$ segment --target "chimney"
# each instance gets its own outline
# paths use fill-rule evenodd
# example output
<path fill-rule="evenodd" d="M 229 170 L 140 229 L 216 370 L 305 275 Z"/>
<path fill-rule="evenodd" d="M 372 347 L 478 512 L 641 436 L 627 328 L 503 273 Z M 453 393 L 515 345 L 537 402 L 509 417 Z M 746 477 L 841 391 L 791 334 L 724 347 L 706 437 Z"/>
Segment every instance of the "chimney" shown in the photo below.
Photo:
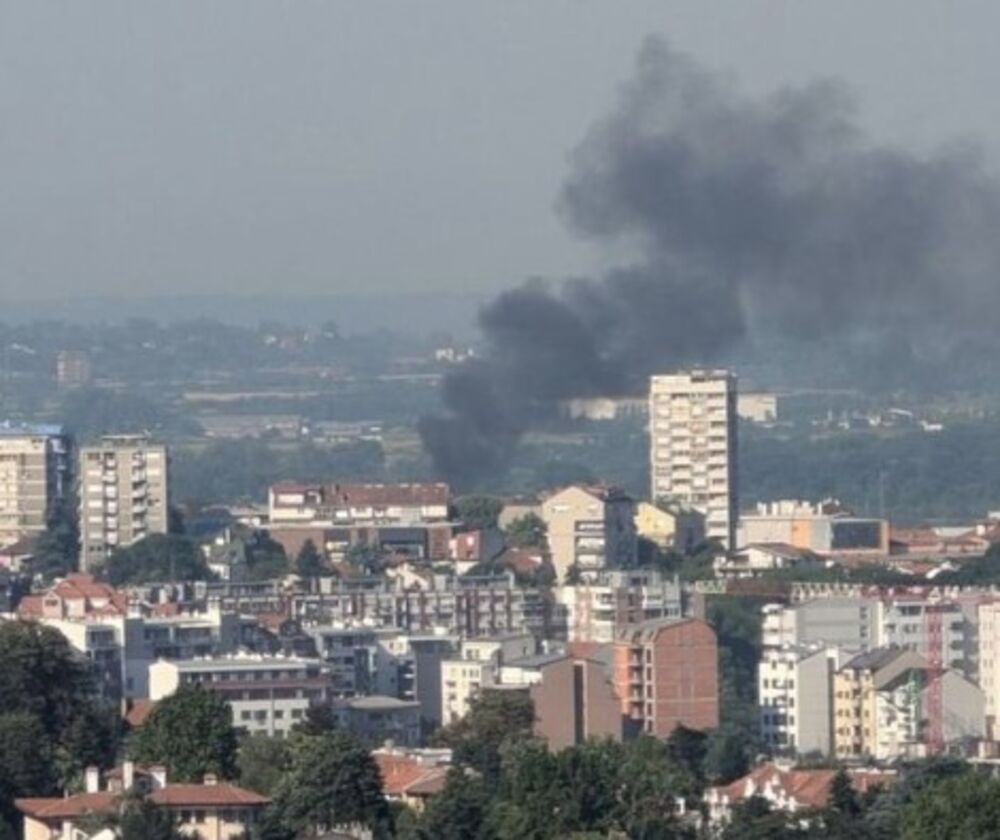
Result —
<path fill-rule="evenodd" d="M 127 793 L 133 788 L 134 782 L 134 776 L 135 766 L 133 761 L 129 760 L 124 760 L 122 767 L 122 786 L 123 792 Z"/>
<path fill-rule="evenodd" d="M 85 789 L 86 793 L 96 793 L 100 791 L 100 772 L 98 767 L 94 766 L 88 766 L 85 770 Z"/>
<path fill-rule="evenodd" d="M 217 775 L 213 773 L 204 774 L 203 783 L 206 786 L 213 786 L 217 785 L 218 781 Z"/>
<path fill-rule="evenodd" d="M 152 788 L 155 790 L 160 789 L 165 787 L 167 783 L 167 770 L 165 766 L 159 765 L 148 767 L 148 771 L 152 779 Z"/>

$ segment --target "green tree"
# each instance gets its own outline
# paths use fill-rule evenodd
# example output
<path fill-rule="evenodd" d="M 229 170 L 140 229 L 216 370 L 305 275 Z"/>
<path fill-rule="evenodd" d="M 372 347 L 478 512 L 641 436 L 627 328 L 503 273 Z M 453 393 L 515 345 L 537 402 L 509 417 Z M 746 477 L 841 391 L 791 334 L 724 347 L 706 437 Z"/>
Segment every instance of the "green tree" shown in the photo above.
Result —
<path fill-rule="evenodd" d="M 241 786 L 267 796 L 272 795 L 286 769 L 290 756 L 288 741 L 264 735 L 251 735 L 243 738 L 239 744 L 237 759 L 238 777 Z"/>
<path fill-rule="evenodd" d="M 909 840 L 942 840 L 995 837 L 1000 823 L 1000 781 L 970 772 L 925 788 L 903 809 L 901 821 L 901 835 Z"/>
<path fill-rule="evenodd" d="M 537 515 L 533 513 L 529 513 L 510 522 L 504 533 L 508 544 L 514 547 L 523 548 L 547 548 L 547 527 L 544 521 Z"/>
<path fill-rule="evenodd" d="M 254 538 L 246 541 L 247 574 L 250 580 L 269 580 L 287 575 L 291 570 L 290 563 L 283 546 L 266 534 L 259 534 Z"/>
<path fill-rule="evenodd" d="M 491 837 L 501 837 L 483 829 L 491 799 L 490 792 L 482 779 L 459 768 L 454 768 L 448 773 L 443 791 L 431 799 L 419 821 L 418 836 L 423 840 L 486 840 Z"/>
<path fill-rule="evenodd" d="M 15 797 L 44 795 L 54 792 L 54 782 L 52 760 L 52 748 L 48 734 L 37 717 L 27 712 L 0 713 L 0 819 L 5 819 L 12 823 L 16 822 L 17 812 L 13 805 Z"/>
<path fill-rule="evenodd" d="M 133 759 L 146 765 L 159 764 L 166 766 L 169 779 L 180 782 L 198 782 L 207 774 L 214 774 L 225 779 L 235 778 L 236 772 L 237 740 L 232 724 L 230 707 L 222 698 L 198 685 L 184 685 L 176 693 L 158 703 L 141 729 L 135 733 L 129 751 Z"/>
<path fill-rule="evenodd" d="M 118 824 L 118 832 L 121 840 L 187 840 L 187 836 L 179 830 L 170 811 L 157 807 L 146 798 L 130 796 L 123 802 Z"/>
<path fill-rule="evenodd" d="M 303 577 L 317 577 L 324 573 L 324 567 L 323 559 L 315 544 L 311 539 L 307 539 L 300 549 L 296 559 L 296 573 Z"/>
<path fill-rule="evenodd" d="M 378 768 L 369 752 L 360 741 L 345 733 L 333 732 L 318 736 L 309 736 L 294 732 L 289 739 L 290 753 L 287 768 L 274 792 L 273 809 L 281 826 L 287 831 L 299 835 L 310 832 L 330 830 L 338 826 L 353 824 L 365 825 L 380 835 L 388 832 L 390 820 L 389 810 L 382 792 L 382 782 Z"/>
<path fill-rule="evenodd" d="M 766 799 L 755 795 L 733 806 L 729 820 L 721 834 L 721 840 L 805 840 L 810 837 L 820 836 L 820 828 L 803 826 L 801 815 L 793 816 L 783 811 L 773 810 Z"/>
<path fill-rule="evenodd" d="M 330 733 L 338 729 L 339 725 L 336 713 L 330 705 L 318 704 L 308 708 L 303 719 L 292 727 L 294 731 L 304 735 L 319 736 Z"/>
<path fill-rule="evenodd" d="M 454 504 L 454 513 L 456 518 L 471 530 L 478 530 L 496 528 L 500 514 L 505 506 L 501 498 L 483 495 L 466 495 L 457 499 Z"/>
<path fill-rule="evenodd" d="M 0 816 L 15 824 L 12 797 L 19 795 L 45 795 L 77 778 L 86 765 L 109 766 L 116 751 L 118 730 L 105 723 L 113 718 L 114 710 L 102 705 L 97 698 L 92 673 L 59 632 L 32 622 L 13 621 L 0 624 L 0 786 Z"/>
<path fill-rule="evenodd" d="M 853 818 L 861 815 L 862 807 L 860 798 L 854 787 L 850 777 L 844 769 L 840 768 L 837 772 L 831 784 L 830 800 L 829 805 L 831 809 L 844 817 Z"/>
<path fill-rule="evenodd" d="M 115 550 L 108 560 L 105 575 L 110 583 L 116 586 L 167 581 L 210 580 L 212 576 L 204 558 L 193 541 L 186 537 L 172 534 L 152 534 L 131 545 Z"/>
<path fill-rule="evenodd" d="M 79 552 L 79 534 L 75 494 L 69 492 L 55 507 L 46 523 L 46 528 L 39 536 L 35 544 L 31 566 L 31 571 L 49 580 L 65 575 L 77 569 Z"/>
<path fill-rule="evenodd" d="M 436 732 L 435 740 L 442 745 L 452 748 L 456 763 L 468 766 L 479 772 L 489 780 L 495 780 L 499 776 L 501 765 L 501 748 L 531 737 L 535 717 L 533 702 L 525 692 L 493 691 L 487 690 L 474 699 L 467 714 L 461 719 Z"/>

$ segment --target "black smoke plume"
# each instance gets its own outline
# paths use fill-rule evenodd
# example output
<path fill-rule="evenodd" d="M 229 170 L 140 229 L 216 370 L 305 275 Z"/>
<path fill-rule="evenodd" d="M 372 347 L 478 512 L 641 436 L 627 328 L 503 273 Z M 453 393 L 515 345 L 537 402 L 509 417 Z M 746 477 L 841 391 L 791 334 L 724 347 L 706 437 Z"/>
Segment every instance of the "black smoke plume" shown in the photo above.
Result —
<path fill-rule="evenodd" d="M 439 472 L 458 486 L 469 486 L 504 469 L 523 430 L 565 397 L 642 390 L 647 375 L 683 364 L 710 362 L 763 329 L 797 339 L 883 335 L 904 336 L 914 347 L 989 331 L 1000 299 L 1000 187 L 971 149 L 952 149 L 928 158 L 868 143 L 857 125 L 854 103 L 842 85 L 823 81 L 753 100 L 742 94 L 729 76 L 712 72 L 653 38 L 640 49 L 635 77 L 624 86 L 616 111 L 594 126 L 573 154 L 571 173 L 559 199 L 559 210 L 577 234 L 634 254 L 632 263 L 597 280 L 568 282 L 554 289 L 532 284 L 503 294 L 479 314 L 487 349 L 483 360 L 447 378 L 444 387 L 445 417 L 423 417 L 419 430 Z"/>

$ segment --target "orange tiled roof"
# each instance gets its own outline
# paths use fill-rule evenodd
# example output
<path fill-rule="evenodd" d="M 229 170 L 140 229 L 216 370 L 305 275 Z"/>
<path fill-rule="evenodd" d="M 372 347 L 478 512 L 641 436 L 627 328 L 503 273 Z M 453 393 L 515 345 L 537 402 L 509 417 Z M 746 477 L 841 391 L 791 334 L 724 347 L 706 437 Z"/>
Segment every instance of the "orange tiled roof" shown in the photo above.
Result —
<path fill-rule="evenodd" d="M 374 752 L 373 757 L 380 770 L 385 794 L 389 796 L 416 795 L 432 795 L 440 792 L 444 787 L 446 777 L 449 767 L 440 765 L 426 765 L 409 756 L 378 752 Z"/>
<path fill-rule="evenodd" d="M 169 784 L 152 792 L 149 797 L 155 804 L 162 806 L 239 806 L 268 805 L 271 799 L 254 792 L 228 783 L 218 783 L 216 784 Z"/>
<path fill-rule="evenodd" d="M 87 814 L 109 812 L 113 807 L 117 795 L 107 791 L 77 794 L 69 797 L 23 798 L 15 799 L 15 805 L 23 814 L 42 820 L 50 820 L 79 817 Z"/>
<path fill-rule="evenodd" d="M 147 699 L 135 699 L 130 702 L 129 706 L 124 715 L 124 720 L 131 728 L 135 729 L 140 727 L 145 723 L 155 706 L 155 702 Z"/>
<path fill-rule="evenodd" d="M 150 801 L 161 807 L 190 807 L 263 806 L 269 804 L 269 799 L 254 792 L 226 783 L 212 784 L 169 784 L 148 794 Z M 40 820 L 72 819 L 95 813 L 106 813 L 114 808 L 119 795 L 109 790 L 95 793 L 83 793 L 65 797 L 23 798 L 15 800 L 16 807 L 24 814 Z"/>
<path fill-rule="evenodd" d="M 749 774 L 716 790 L 732 801 L 740 801 L 747 797 L 748 782 L 753 781 L 753 793 L 760 793 L 766 786 L 781 789 L 785 795 L 803 807 L 821 808 L 828 804 L 832 783 L 837 771 L 833 769 L 783 770 L 771 763 L 760 765 Z M 874 771 L 851 773 L 852 784 L 860 793 L 878 784 L 884 784 L 895 778 L 893 774 Z"/>

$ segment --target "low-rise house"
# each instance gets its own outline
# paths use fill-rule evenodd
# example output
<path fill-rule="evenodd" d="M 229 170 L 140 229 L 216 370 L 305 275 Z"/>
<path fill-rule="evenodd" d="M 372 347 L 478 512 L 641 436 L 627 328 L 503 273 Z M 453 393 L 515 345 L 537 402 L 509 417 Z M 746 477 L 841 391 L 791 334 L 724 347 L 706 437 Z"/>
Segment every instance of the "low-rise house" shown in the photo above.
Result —
<path fill-rule="evenodd" d="M 833 781 L 837 771 L 833 769 L 818 769 L 800 770 L 782 767 L 774 763 L 766 763 L 758 766 L 751 773 L 724 786 L 711 787 L 706 791 L 705 798 L 710 823 L 717 825 L 723 824 L 730 818 L 733 806 L 755 796 L 765 799 L 773 809 L 795 814 L 808 812 L 826 807 L 829 803 Z M 862 794 L 878 786 L 887 786 L 894 783 L 897 777 L 895 771 L 880 771 L 864 769 L 852 769 L 848 771 L 854 789 Z"/>
<path fill-rule="evenodd" d="M 823 560 L 812 551 L 784 543 L 756 543 L 727 555 L 719 555 L 714 562 L 715 576 L 726 578 L 734 577 L 738 578 L 755 577 L 768 572 L 793 568 L 801 570 L 821 568 L 824 564 Z"/>
<path fill-rule="evenodd" d="M 97 768 L 87 769 L 84 792 L 56 797 L 33 797 L 14 800 L 24 819 L 23 840 L 96 840 L 115 835 L 100 827 L 100 818 L 117 814 L 125 794 L 141 795 L 156 807 L 170 813 L 182 833 L 205 840 L 236 840 L 250 835 L 269 799 L 256 793 L 208 776 L 202 784 L 170 784 L 163 768 L 151 768 L 142 772 L 127 761 L 119 772 L 108 774 L 104 786 Z"/>
<path fill-rule="evenodd" d="M 447 749 L 402 749 L 396 746 L 375 749 L 371 754 L 379 769 L 383 784 L 384 796 L 391 802 L 399 802 L 418 812 L 422 812 L 428 799 L 444 790 L 447 773 L 451 767 L 451 751 Z"/>

